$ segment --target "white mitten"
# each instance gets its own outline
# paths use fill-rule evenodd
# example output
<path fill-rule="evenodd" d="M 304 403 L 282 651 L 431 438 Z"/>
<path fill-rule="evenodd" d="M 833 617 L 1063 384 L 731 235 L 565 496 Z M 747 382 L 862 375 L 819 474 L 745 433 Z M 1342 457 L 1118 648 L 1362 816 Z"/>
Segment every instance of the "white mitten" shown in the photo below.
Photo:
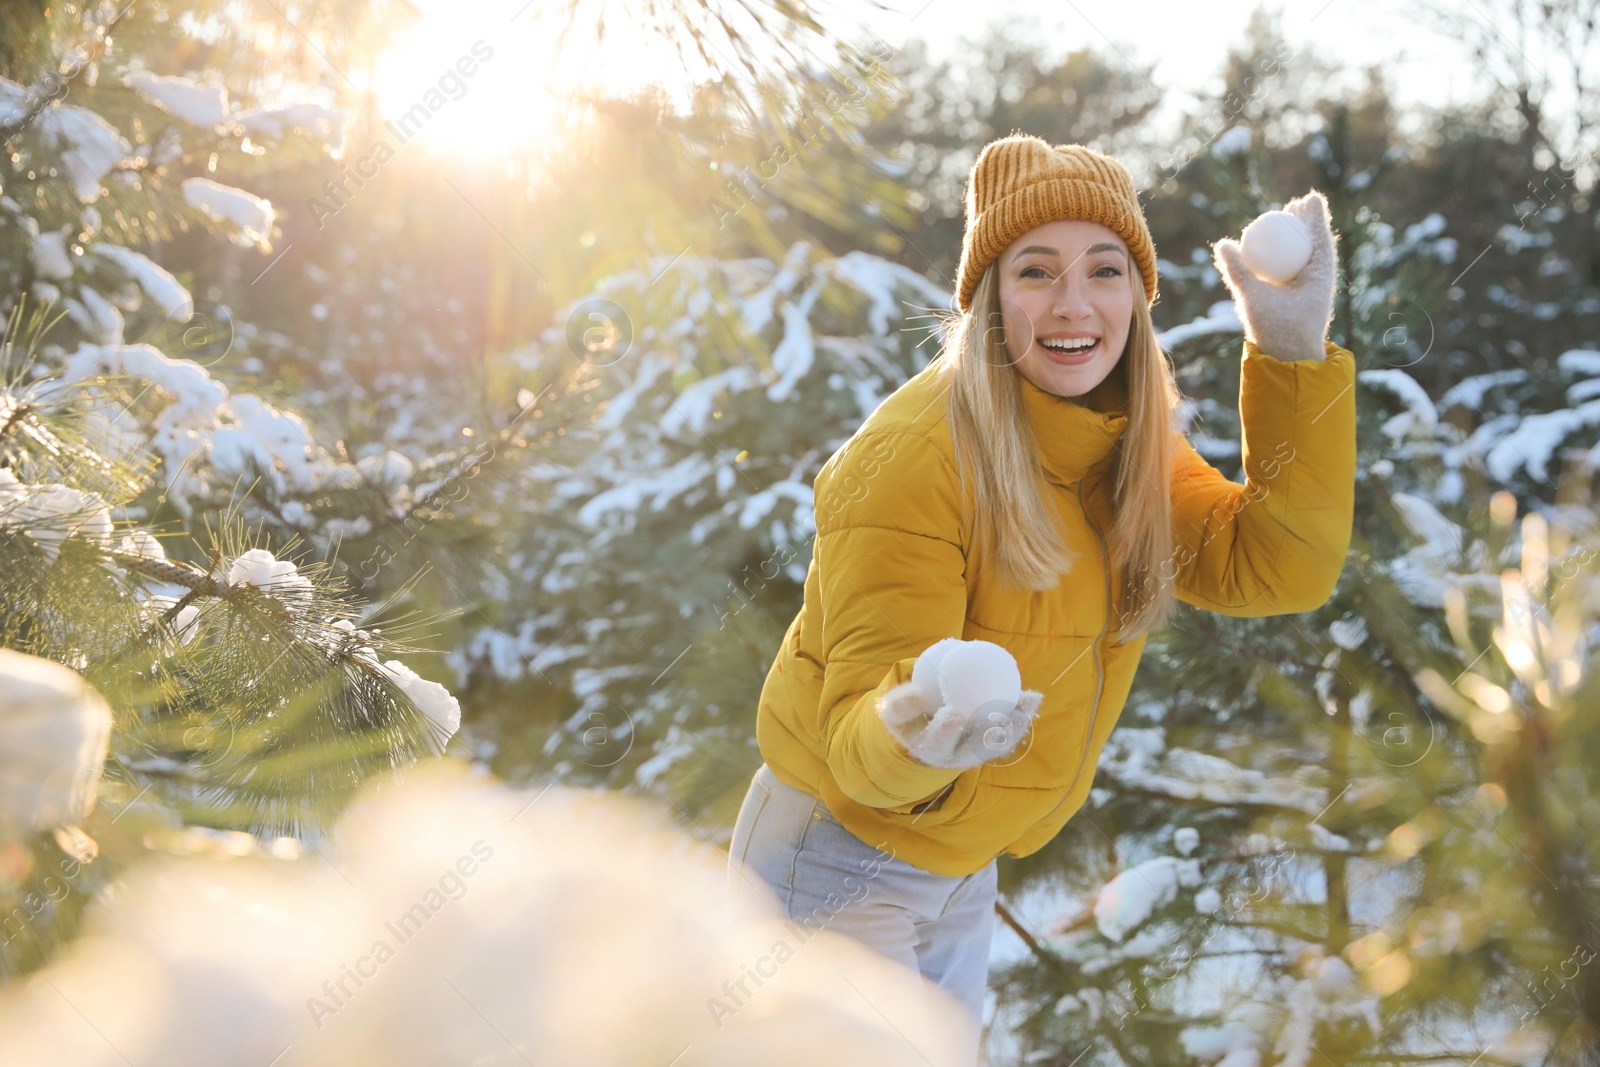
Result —
<path fill-rule="evenodd" d="M 966 769 L 1009 756 L 1027 733 L 1044 695 L 1021 688 L 1020 671 L 1010 652 L 991 642 L 946 638 L 925 649 L 914 665 L 912 680 L 890 690 L 880 700 L 879 713 L 888 728 L 914 758 L 926 765 L 951 769 Z"/>
<path fill-rule="evenodd" d="M 1240 243 L 1230 237 L 1217 241 L 1212 248 L 1214 261 L 1232 295 L 1247 338 L 1268 354 L 1285 361 L 1326 359 L 1324 340 L 1332 315 L 1335 280 L 1335 253 L 1337 238 L 1330 226 L 1326 200 L 1316 189 L 1286 204 L 1283 211 L 1301 220 L 1311 241 L 1309 262 L 1288 284 L 1280 285 L 1258 278 L 1245 263 Z"/>

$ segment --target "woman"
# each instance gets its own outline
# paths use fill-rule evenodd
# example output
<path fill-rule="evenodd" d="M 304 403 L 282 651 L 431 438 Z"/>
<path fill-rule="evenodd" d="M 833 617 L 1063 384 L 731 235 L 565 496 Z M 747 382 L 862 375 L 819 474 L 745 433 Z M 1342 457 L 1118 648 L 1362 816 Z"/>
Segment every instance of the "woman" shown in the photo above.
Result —
<path fill-rule="evenodd" d="M 1335 241 L 1320 192 L 1287 204 L 1312 238 L 1310 265 L 1284 287 L 1255 278 L 1231 239 L 1213 249 L 1245 329 L 1240 397 L 1246 484 L 1227 481 L 1171 425 L 1179 394 L 1149 317 L 1157 293 L 1156 254 L 1127 168 L 1090 149 L 1016 134 L 985 146 L 969 176 L 956 318 L 939 356 L 881 404 L 815 479 L 816 536 L 802 605 L 764 682 L 756 725 L 763 764 L 740 809 L 730 849 L 730 896 L 758 878 L 776 893 L 791 921 L 848 934 L 949 989 L 981 1020 L 1000 855 L 1028 856 L 1052 839 L 1086 798 L 1099 752 L 1122 710 L 1148 632 L 1165 623 L 1175 599 L 1225 615 L 1258 616 L 1314 611 L 1332 594 L 1351 537 L 1355 459 L 1354 356 L 1324 338 L 1332 313 Z"/>

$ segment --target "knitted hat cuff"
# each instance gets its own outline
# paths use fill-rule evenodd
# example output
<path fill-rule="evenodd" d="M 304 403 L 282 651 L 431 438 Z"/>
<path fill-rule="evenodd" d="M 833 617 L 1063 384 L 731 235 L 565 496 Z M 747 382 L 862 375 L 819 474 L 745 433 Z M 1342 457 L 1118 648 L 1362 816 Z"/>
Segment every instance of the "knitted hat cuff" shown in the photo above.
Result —
<path fill-rule="evenodd" d="M 1157 265 L 1154 247 L 1128 171 L 1117 161 L 1079 145 L 1049 146 L 1038 138 L 1014 135 L 986 146 L 969 178 L 967 229 L 958 274 L 958 306 L 963 312 L 970 310 L 971 298 L 983 273 L 1008 246 L 1031 229 L 1054 220 L 1079 220 L 1100 223 L 1115 232 L 1127 246 L 1132 266 L 1139 270 L 1149 305 L 1157 300 Z"/>

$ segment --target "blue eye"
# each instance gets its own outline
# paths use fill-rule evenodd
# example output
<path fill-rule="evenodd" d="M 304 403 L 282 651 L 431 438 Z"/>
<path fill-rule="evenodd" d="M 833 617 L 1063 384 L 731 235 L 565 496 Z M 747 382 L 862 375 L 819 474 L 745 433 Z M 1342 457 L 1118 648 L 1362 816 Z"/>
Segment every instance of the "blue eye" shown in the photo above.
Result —
<path fill-rule="evenodd" d="M 1122 276 L 1122 270 L 1108 264 L 1099 269 L 1102 270 L 1110 270 L 1113 276 Z"/>
<path fill-rule="evenodd" d="M 1049 277 L 1048 272 L 1041 266 L 1030 266 L 1022 270 L 1019 276 L 1025 278 L 1035 277 L 1040 278 Z M 1040 272 L 1037 274 L 1032 274 L 1029 272 Z"/>

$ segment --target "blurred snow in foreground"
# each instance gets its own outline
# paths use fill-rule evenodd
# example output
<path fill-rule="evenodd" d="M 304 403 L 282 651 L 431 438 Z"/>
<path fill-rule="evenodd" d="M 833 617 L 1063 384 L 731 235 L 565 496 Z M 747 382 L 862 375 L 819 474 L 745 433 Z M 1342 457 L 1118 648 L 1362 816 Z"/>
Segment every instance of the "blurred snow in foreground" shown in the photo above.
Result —
<path fill-rule="evenodd" d="M 444 1064 L 807 1064 L 853 1062 L 924 1067 L 958 1063 L 968 1040 L 958 1002 L 911 972 L 828 930 L 806 930 L 780 921 L 777 901 L 761 886 L 750 887 L 751 915 L 734 919 L 727 910 L 725 856 L 690 836 L 654 807 L 623 795 L 553 786 L 540 791 L 514 789 L 453 763 L 434 761 L 415 766 L 404 782 L 361 794 L 329 836 L 295 860 L 252 856 L 167 859 L 138 868 L 89 910 L 82 936 L 51 963 L 0 995 L 0 1063 L 48 1063 L 56 1067 L 266 1067 L 376 1063 L 400 1067 Z"/>

